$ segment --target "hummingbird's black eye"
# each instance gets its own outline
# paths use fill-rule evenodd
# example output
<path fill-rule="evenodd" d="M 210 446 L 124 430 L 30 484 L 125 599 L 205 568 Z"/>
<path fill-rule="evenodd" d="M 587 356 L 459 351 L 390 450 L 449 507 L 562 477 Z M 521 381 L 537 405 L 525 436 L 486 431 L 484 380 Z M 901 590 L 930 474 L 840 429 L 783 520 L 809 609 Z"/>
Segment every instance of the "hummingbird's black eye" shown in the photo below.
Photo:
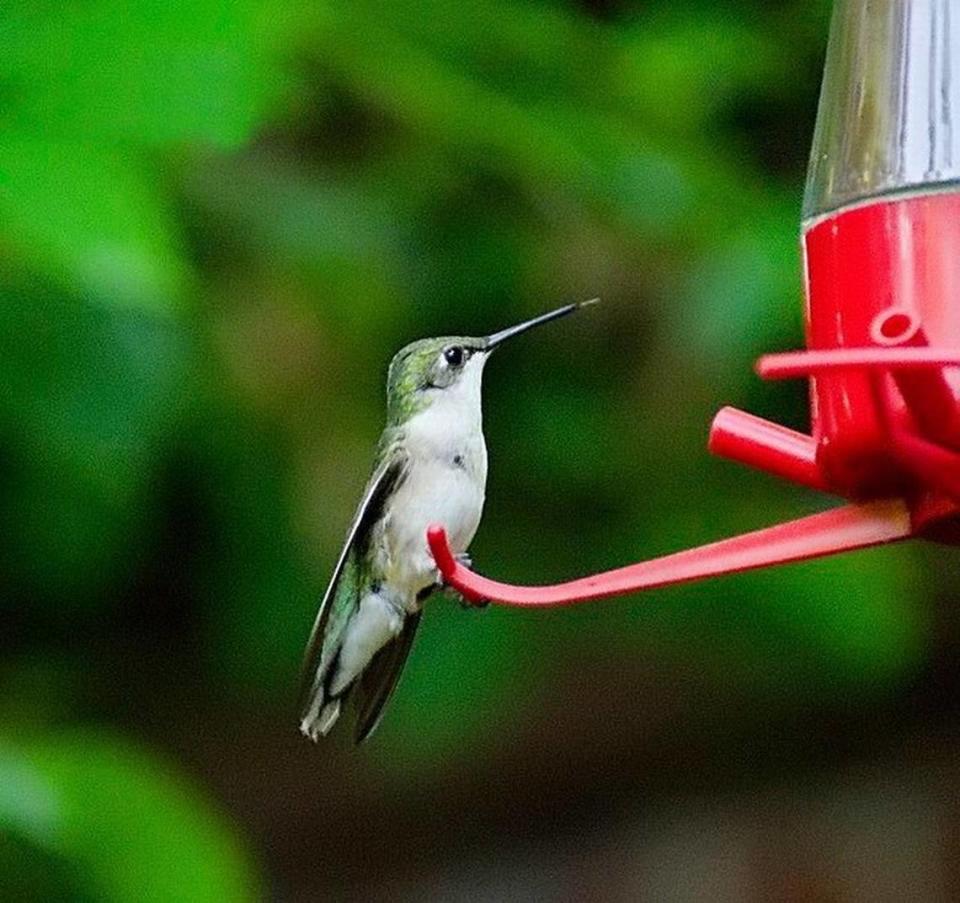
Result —
<path fill-rule="evenodd" d="M 449 366 L 454 367 L 458 367 L 463 363 L 465 355 L 464 349 L 459 346 L 451 346 L 444 351 L 444 357 Z"/>

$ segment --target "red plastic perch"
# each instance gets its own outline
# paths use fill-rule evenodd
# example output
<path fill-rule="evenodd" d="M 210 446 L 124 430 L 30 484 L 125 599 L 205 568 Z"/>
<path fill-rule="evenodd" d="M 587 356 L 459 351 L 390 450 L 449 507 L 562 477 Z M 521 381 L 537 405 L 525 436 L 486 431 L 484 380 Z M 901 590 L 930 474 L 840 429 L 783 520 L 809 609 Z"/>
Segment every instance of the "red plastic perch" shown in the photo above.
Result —
<path fill-rule="evenodd" d="M 894 499 L 845 506 L 707 545 L 565 583 L 543 586 L 517 586 L 495 581 L 477 574 L 458 562 L 450 551 L 444 527 L 432 525 L 427 532 L 428 543 L 445 582 L 471 601 L 488 601 L 508 605 L 530 607 L 553 607 L 573 604 L 678 583 L 855 550 L 908 538 L 912 533 L 910 513 L 903 501 Z"/>

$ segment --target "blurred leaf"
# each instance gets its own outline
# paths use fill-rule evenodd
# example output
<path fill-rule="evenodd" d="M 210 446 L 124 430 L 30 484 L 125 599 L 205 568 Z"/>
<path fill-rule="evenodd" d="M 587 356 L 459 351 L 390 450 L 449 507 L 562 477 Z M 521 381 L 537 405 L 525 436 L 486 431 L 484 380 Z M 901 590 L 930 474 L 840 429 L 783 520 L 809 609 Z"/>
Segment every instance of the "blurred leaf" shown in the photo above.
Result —
<path fill-rule="evenodd" d="M 358 3 L 324 36 L 324 61 L 359 94 L 415 130 L 447 145 L 457 156 L 518 179 L 533 196 L 556 192 L 574 194 L 602 214 L 629 217 L 645 209 L 643 191 L 653 187 L 655 203 L 662 196 L 670 199 L 684 196 L 683 165 L 658 153 L 640 129 L 632 129 L 602 107 L 580 104 L 558 92 L 554 82 L 549 93 L 538 90 L 525 97 L 523 77 L 499 83 L 463 64 L 471 58 L 435 51 L 419 34 L 407 36 L 407 25 L 418 17 L 386 23 L 377 8 Z M 584 87 L 594 96 L 603 96 L 601 83 L 610 72 L 613 45 L 598 32 L 589 38 L 582 57 L 591 74 Z M 532 40 L 539 40 L 536 30 L 542 19 L 525 18 Z M 655 227 L 651 217 L 645 217 L 647 228 Z M 514 14 L 504 7 L 504 18 Z"/>
<path fill-rule="evenodd" d="M 97 897 L 88 891 L 74 867 L 57 855 L 40 849 L 26 841 L 18 834 L 10 833 L 0 829 L 0 891 L 6 899 L 15 900 L 19 903 L 48 903 L 52 900 L 68 900 L 72 903 L 96 903 Z"/>
<path fill-rule="evenodd" d="M 159 195 L 130 156 L 70 141 L 56 142 L 46 136 L 32 137 L 0 133 L 0 229 L 6 231 L 21 256 L 61 282 L 66 289 L 124 306 L 140 306 L 155 312 L 165 312 L 174 305 L 183 289 L 187 266 L 179 251 L 176 224 Z"/>
<path fill-rule="evenodd" d="M 247 0 L 209 0 L 183 5 L 147 0 L 132 5 L 121 0 L 101 0 L 80 4 L 34 3 L 12 0 L 0 16 L 0 76 L 12 98 L 6 120 L 46 138 L 159 145 L 175 142 L 200 142 L 232 147 L 243 141 L 289 87 L 282 70 L 268 54 L 273 48 L 262 32 L 261 4 Z"/>
<path fill-rule="evenodd" d="M 210 537 L 203 563 L 202 583 L 209 598 L 215 601 L 206 626 L 215 655 L 214 661 L 230 685 L 258 694 L 266 688 L 295 700 L 302 653 L 322 587 L 311 582 L 309 573 L 297 553 L 290 515 L 290 485 L 281 449 L 270 443 L 262 428 L 230 411 L 209 411 L 204 423 L 203 456 L 197 464 L 206 469 L 211 504 L 223 529 L 220 535 Z"/>
<path fill-rule="evenodd" d="M 0 87 L 7 102 L 0 140 L 0 228 L 20 255 L 73 290 L 106 302 L 165 310 L 178 302 L 188 284 L 189 263 L 183 254 L 179 223 L 170 213 L 166 182 L 146 150 L 195 143 L 232 147 L 245 141 L 283 97 L 290 86 L 273 44 L 263 32 L 260 3 L 214 0 L 182 6 L 151 0 L 133 5 L 116 0 L 64 5 L 13 2 L 0 11 Z"/>
<path fill-rule="evenodd" d="M 0 827 L 16 832 L 39 848 L 76 866 L 85 886 L 96 899 L 118 901 L 241 901 L 258 899 L 258 882 L 243 846 L 219 814 L 191 787 L 151 754 L 106 735 L 74 732 L 18 743 L 2 749 L 0 811 Z"/>
<path fill-rule="evenodd" d="M 56 837 L 60 814 L 56 795 L 35 770 L 23 758 L 0 745 L 0 825 L 7 830 L 13 830 L 40 843 L 50 845 Z"/>
<path fill-rule="evenodd" d="M 759 23 L 748 21 L 728 12 L 692 14 L 689 10 L 678 10 L 645 17 L 632 29 L 622 48 L 617 81 L 624 101 L 633 107 L 638 118 L 652 124 L 658 131 L 687 132 L 705 129 L 731 99 L 745 92 L 767 89 L 772 79 L 782 78 L 789 70 L 788 61 L 768 35 L 757 27 Z"/>
<path fill-rule="evenodd" d="M 709 372 L 723 365 L 729 376 L 742 383 L 756 378 L 748 367 L 735 371 L 730 366 L 733 352 L 745 357 L 768 350 L 784 335 L 799 331 L 802 307 L 800 255 L 796 203 L 779 203 L 768 197 L 766 207 L 751 220 L 721 235 L 689 269 L 686 296 L 688 304 L 672 312 L 673 326 L 682 333 Z"/>
<path fill-rule="evenodd" d="M 16 577 L 45 588 L 61 608 L 90 591 L 120 566 L 130 569 L 136 536 L 149 511 L 143 503 L 155 476 L 164 441 L 182 404 L 183 344 L 172 323 L 132 311 L 112 311 L 61 298 L 41 284 L 9 275 L 7 301 L 0 306 L 0 379 L 7 389 L 0 401 L 0 432 L 9 447 L 11 480 L 0 501 L 6 539 L 1 554 L 6 578 Z"/>

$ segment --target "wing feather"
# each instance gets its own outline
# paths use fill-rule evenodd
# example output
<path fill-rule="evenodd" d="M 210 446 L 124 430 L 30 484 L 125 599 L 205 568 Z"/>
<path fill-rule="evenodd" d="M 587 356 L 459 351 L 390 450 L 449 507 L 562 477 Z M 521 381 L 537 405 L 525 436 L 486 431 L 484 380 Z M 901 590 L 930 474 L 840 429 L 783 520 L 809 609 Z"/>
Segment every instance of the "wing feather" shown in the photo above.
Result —
<path fill-rule="evenodd" d="M 325 674 L 330 662 L 323 660 L 325 645 L 331 659 L 335 644 L 325 642 L 329 618 L 338 596 L 338 588 L 344 574 L 359 566 L 359 557 L 365 552 L 364 545 L 371 526 L 381 514 L 386 500 L 405 478 L 407 458 L 399 442 L 392 442 L 368 483 L 348 531 L 344 545 L 320 604 L 304 655 L 301 705 L 304 712 L 308 711 L 317 692 L 321 692 Z M 355 606 L 359 600 L 353 598 L 352 602 Z"/>

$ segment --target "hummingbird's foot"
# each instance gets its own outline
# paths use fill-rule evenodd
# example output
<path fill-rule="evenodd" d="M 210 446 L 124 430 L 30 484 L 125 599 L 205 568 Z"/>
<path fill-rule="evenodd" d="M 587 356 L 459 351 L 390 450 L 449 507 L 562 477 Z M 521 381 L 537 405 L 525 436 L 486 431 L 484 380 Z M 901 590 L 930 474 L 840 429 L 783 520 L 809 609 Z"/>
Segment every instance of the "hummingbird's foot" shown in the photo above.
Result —
<path fill-rule="evenodd" d="M 489 600 L 478 600 L 476 601 L 468 599 L 461 594 L 457 593 L 456 596 L 462 609 L 485 608 L 489 606 Z M 461 552 L 454 555 L 458 563 L 469 569 L 472 568 L 473 561 L 471 556 L 466 552 Z"/>
<path fill-rule="evenodd" d="M 443 590 L 443 584 L 438 582 L 421 589 L 416 596 L 416 601 L 418 605 L 423 603 L 430 595 L 439 590 Z"/>
<path fill-rule="evenodd" d="M 471 600 L 458 593 L 458 600 L 461 608 L 466 610 L 469 609 L 486 609 L 490 604 L 490 600 L 485 599 L 479 600 Z"/>

